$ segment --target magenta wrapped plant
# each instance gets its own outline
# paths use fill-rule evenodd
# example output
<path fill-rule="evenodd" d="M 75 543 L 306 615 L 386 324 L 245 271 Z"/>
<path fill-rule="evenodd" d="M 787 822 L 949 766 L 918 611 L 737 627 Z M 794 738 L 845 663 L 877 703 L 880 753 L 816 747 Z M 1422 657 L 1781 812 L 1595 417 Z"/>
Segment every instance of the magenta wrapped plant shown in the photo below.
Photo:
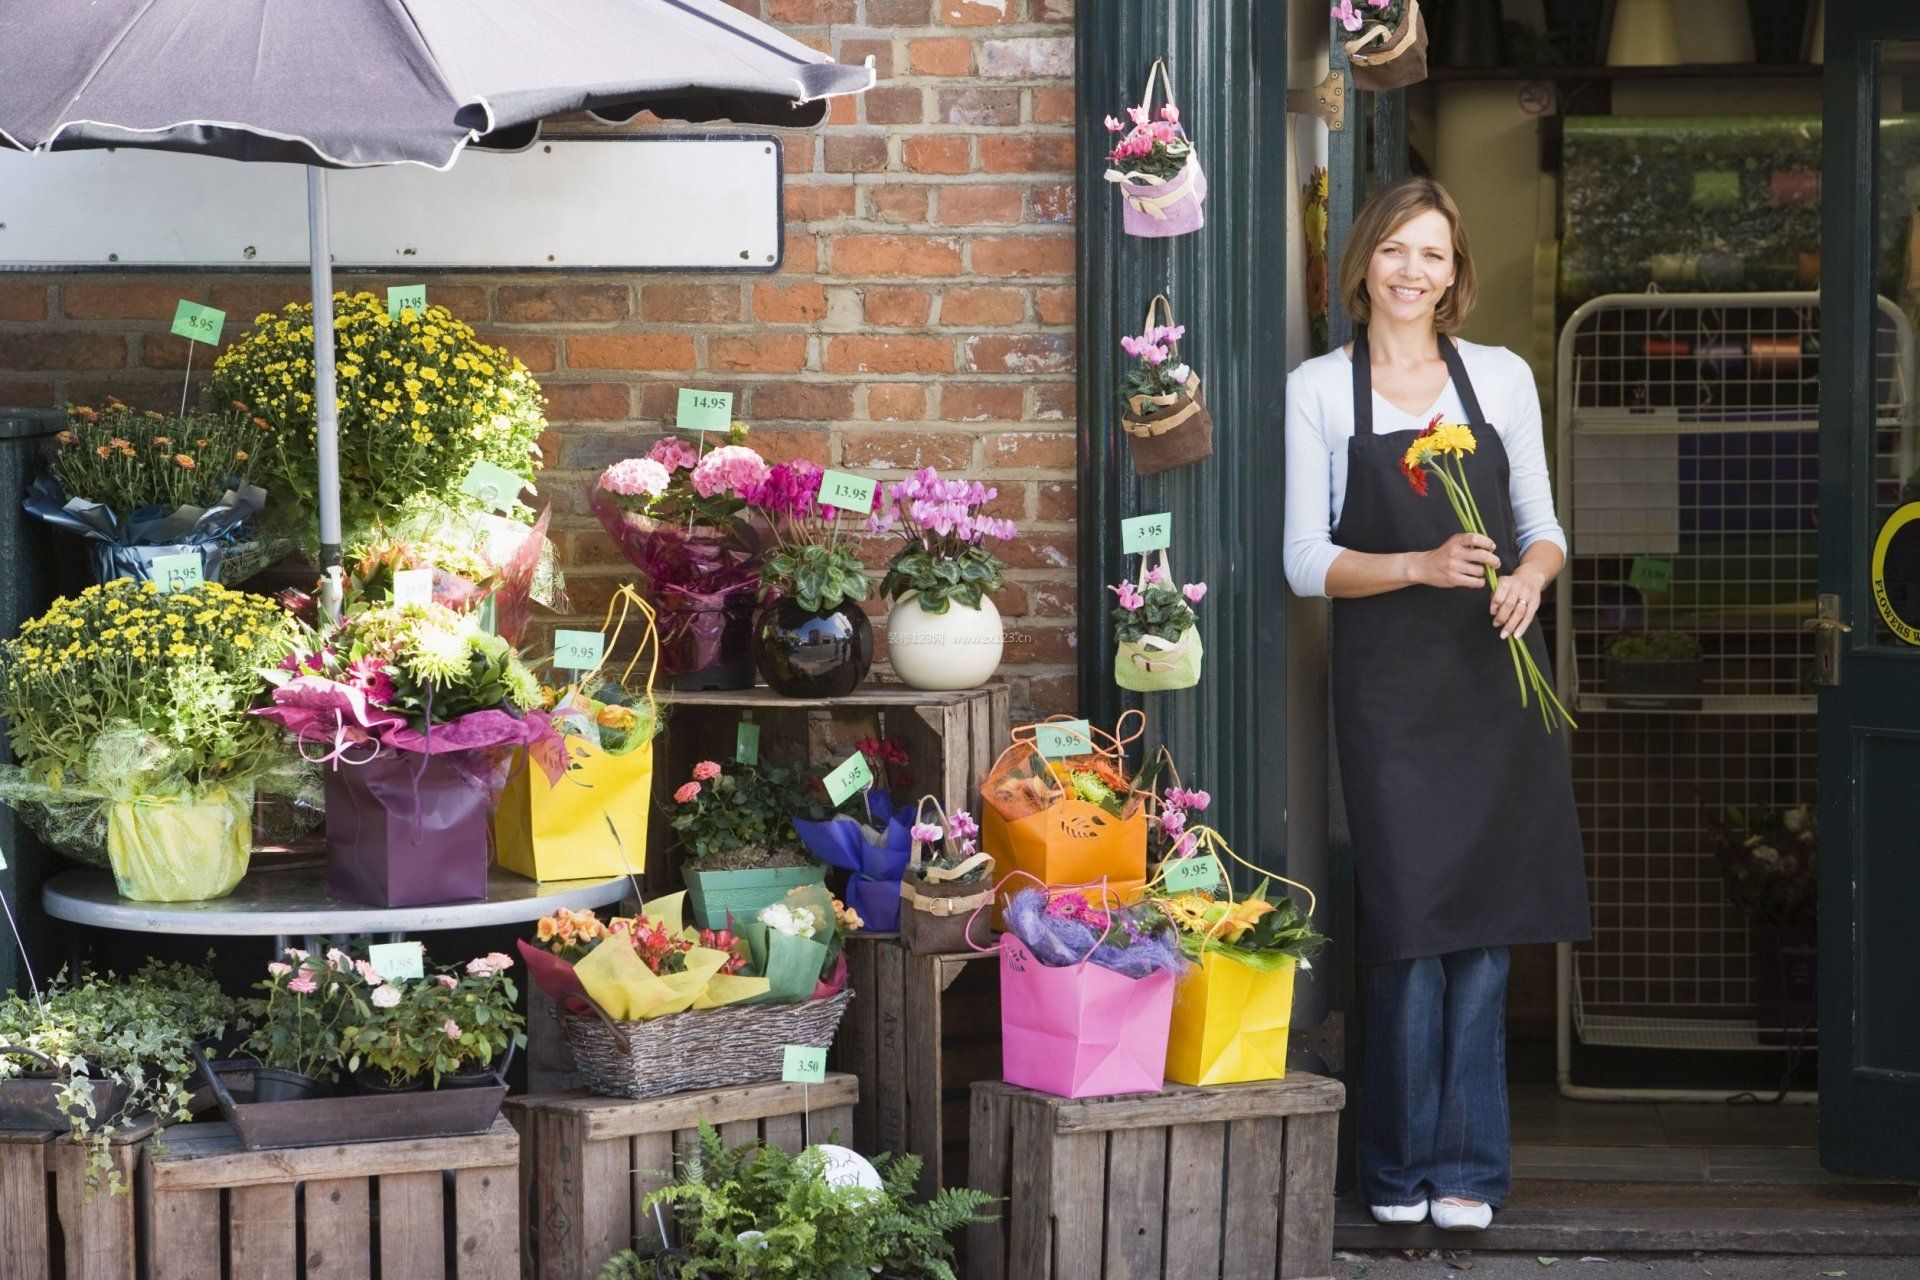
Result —
<path fill-rule="evenodd" d="M 762 583 L 771 591 L 811 612 L 824 612 L 867 599 L 872 584 L 853 544 L 842 534 L 843 510 L 819 503 L 823 469 L 808 461 L 776 463 L 748 496 L 749 505 L 767 521 L 775 544 L 765 557 L 761 572 Z"/>

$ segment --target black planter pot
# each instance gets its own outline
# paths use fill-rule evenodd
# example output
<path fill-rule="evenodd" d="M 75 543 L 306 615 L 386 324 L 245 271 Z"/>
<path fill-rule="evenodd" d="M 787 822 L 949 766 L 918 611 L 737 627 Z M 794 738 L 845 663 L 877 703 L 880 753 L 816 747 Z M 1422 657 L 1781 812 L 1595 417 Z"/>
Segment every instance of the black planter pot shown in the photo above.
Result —
<path fill-rule="evenodd" d="M 1804 1042 L 1807 1031 L 1816 1025 L 1818 960 L 1816 927 L 1812 924 L 1792 925 L 1755 920 L 1750 923 L 1751 955 L 1760 1043 L 1777 1045 Z"/>
<path fill-rule="evenodd" d="M 852 692 L 868 674 L 874 653 L 871 625 L 857 603 L 845 602 L 830 611 L 808 611 L 790 599 L 780 599 L 763 609 L 757 627 L 758 671 L 769 687 L 786 697 L 839 698 Z"/>
<path fill-rule="evenodd" d="M 499 1074 L 490 1067 L 481 1070 L 443 1075 L 436 1086 L 440 1090 L 474 1088 L 499 1085 L 501 1081 Z"/>
<path fill-rule="evenodd" d="M 1670 660 L 1608 657 L 1605 661 L 1605 694 L 1623 705 L 1647 709 L 1693 709 L 1700 706 L 1705 686 L 1705 668 L 1703 659 Z"/>
<path fill-rule="evenodd" d="M 354 1081 L 363 1093 L 374 1094 L 408 1093 L 423 1090 L 428 1082 L 423 1075 L 397 1081 L 393 1080 L 386 1072 L 363 1068 L 354 1073 Z"/>
<path fill-rule="evenodd" d="M 320 1081 L 310 1076 L 290 1070 L 262 1066 L 254 1069 L 254 1103 L 265 1103 L 305 1100 L 316 1096 L 320 1088 Z"/>

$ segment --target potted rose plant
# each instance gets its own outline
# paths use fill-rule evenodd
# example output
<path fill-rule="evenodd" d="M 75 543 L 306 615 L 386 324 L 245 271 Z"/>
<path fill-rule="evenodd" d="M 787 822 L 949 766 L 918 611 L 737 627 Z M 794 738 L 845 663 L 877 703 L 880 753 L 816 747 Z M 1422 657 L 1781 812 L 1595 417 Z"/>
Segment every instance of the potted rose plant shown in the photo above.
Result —
<path fill-rule="evenodd" d="M 415 998 L 423 1004 L 422 1021 L 430 1027 L 437 1021 L 444 1038 L 430 1069 L 433 1088 L 478 1087 L 498 1083 L 511 1048 L 524 1043 L 524 1020 L 517 1008 L 519 994 L 517 985 L 507 974 L 516 962 L 505 953 L 493 952 L 441 971 L 425 982 L 416 984 Z"/>
<path fill-rule="evenodd" d="M 1789 1043 L 1815 1022 L 1817 990 L 1817 897 L 1819 852 L 1816 808 L 1810 803 L 1777 810 L 1729 806 L 1711 826 L 1712 845 L 1732 897 L 1748 914 L 1756 1007 L 1763 1043 Z"/>
<path fill-rule="evenodd" d="M 1138 691 L 1165 691 L 1192 687 L 1200 681 L 1203 652 L 1194 607 L 1206 596 L 1206 583 L 1191 583 L 1175 588 L 1164 551 L 1160 551 L 1157 563 L 1149 566 L 1149 557 L 1143 556 L 1141 573 L 1134 582 L 1124 581 L 1108 588 L 1117 595 L 1118 605 L 1112 612 L 1118 644 L 1115 662 L 1115 681 L 1123 688 Z"/>
<path fill-rule="evenodd" d="M 592 509 L 617 547 L 644 575 L 660 628 L 660 678 L 670 689 L 742 689 L 754 683 L 753 623 L 758 603 L 762 541 L 759 533 L 746 519 L 746 496 L 768 478 L 768 465 L 746 443 L 747 427 L 736 421 L 721 446 L 708 450 L 703 432 L 697 445 L 672 434 L 657 441 L 646 455 L 617 462 L 602 472 L 589 498 Z"/>
<path fill-rule="evenodd" d="M 811 797 L 800 774 L 775 765 L 704 761 L 695 764 L 691 777 L 674 791 L 670 820 L 686 860 L 681 874 L 688 890 L 690 911 L 701 928 L 728 928 L 730 919 L 746 920 L 796 886 L 825 883 L 825 866 L 809 857 L 792 821 L 796 817 L 824 821 L 829 811 Z"/>
<path fill-rule="evenodd" d="M 155 583 L 121 578 L 59 601 L 0 645 L 0 704 L 17 764 L 0 769 L 0 791 L 49 845 L 82 860 L 111 866 L 121 895 L 141 901 L 197 900 L 225 896 L 245 874 L 251 850 L 255 789 L 299 790 L 307 778 L 299 759 L 247 712 L 261 685 L 257 669 L 280 660 L 298 641 L 293 619 L 273 601 L 208 583 L 163 594 Z"/>
<path fill-rule="evenodd" d="M 254 986 L 266 994 L 247 1005 L 254 1029 L 241 1050 L 256 1059 L 254 1102 L 271 1102 L 310 1098 L 331 1080 L 342 1059 L 342 1036 L 354 1013 L 359 976 L 345 953 L 333 948 L 322 958 L 295 947 L 268 965 L 267 977 Z"/>
<path fill-rule="evenodd" d="M 872 629 L 861 606 L 872 586 L 854 545 L 842 532 L 843 509 L 820 502 L 824 470 L 809 462 L 777 463 L 750 495 L 751 506 L 770 524 L 774 543 L 761 568 L 762 585 L 773 595 L 756 624 L 759 674 L 774 691 L 792 697 L 844 697 L 860 684 L 872 664 Z"/>
<path fill-rule="evenodd" d="M 880 592 L 894 602 L 888 617 L 888 658 L 896 675 L 910 687 L 926 690 L 956 690 L 976 687 L 990 678 L 999 665 L 1004 642 L 1000 616 L 990 596 L 1004 584 L 1004 565 L 986 547 L 987 540 L 1010 540 L 1017 532 L 1012 522 L 985 514 L 998 490 L 975 482 L 942 479 L 934 468 L 922 468 L 907 479 L 884 485 L 883 499 L 867 523 L 873 534 L 898 533 L 905 542 L 888 563 Z"/>

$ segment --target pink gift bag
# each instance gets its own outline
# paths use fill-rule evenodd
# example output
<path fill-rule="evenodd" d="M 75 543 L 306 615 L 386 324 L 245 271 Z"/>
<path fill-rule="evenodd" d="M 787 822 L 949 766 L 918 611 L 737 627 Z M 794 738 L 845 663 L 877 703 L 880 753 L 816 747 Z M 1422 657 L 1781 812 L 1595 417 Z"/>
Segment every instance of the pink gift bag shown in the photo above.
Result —
<path fill-rule="evenodd" d="M 1009 1083 L 1065 1097 L 1085 1097 L 1162 1091 L 1176 979 L 1169 971 L 1136 980 L 1097 965 L 1049 966 L 1041 963 L 1018 937 L 1008 933 L 1000 941 L 1003 1075 Z"/>
<path fill-rule="evenodd" d="M 1178 108 L 1174 102 L 1170 76 L 1162 60 L 1155 59 L 1139 105 L 1128 110 L 1138 126 L 1150 118 L 1156 80 L 1163 82 L 1166 92 L 1165 118 L 1151 122 L 1154 128 L 1172 128 L 1173 137 L 1165 145 L 1189 151 L 1184 164 L 1172 175 L 1161 176 L 1139 169 L 1137 161 L 1118 160 L 1119 150 L 1110 156 L 1106 179 L 1117 184 L 1122 195 L 1122 224 L 1125 235 L 1141 238 L 1165 238 L 1189 234 L 1205 226 L 1203 206 L 1208 190 L 1205 175 L 1183 127 L 1178 122 Z M 1121 128 L 1119 121 L 1108 124 L 1110 129 Z"/>

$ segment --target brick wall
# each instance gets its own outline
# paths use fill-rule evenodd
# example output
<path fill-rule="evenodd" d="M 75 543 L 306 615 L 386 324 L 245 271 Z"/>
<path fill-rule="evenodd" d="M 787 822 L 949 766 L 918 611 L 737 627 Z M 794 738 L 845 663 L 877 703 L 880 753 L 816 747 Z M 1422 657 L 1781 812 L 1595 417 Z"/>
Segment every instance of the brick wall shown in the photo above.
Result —
<path fill-rule="evenodd" d="M 1074 703 L 1074 212 L 1071 0 L 734 0 L 743 9 L 848 62 L 874 56 L 881 83 L 863 99 L 836 99 L 827 127 L 786 137 L 788 235 L 784 267 L 776 276 L 459 276 L 428 279 L 429 296 L 520 357 L 544 384 L 551 403 L 544 493 L 554 503 L 576 611 L 594 617 L 629 569 L 586 512 L 583 488 L 604 465 L 641 450 L 671 418 L 678 385 L 728 389 L 769 457 L 802 457 L 889 479 L 926 464 L 998 485 L 998 513 L 1018 521 L 1022 535 L 1005 549 L 1010 584 L 996 600 L 1009 624 L 1005 666 L 1021 708 L 1066 709 Z M 256 314 L 307 295 L 306 276 L 0 275 L 0 404 L 92 401 L 112 392 L 135 404 L 177 402 L 184 343 L 166 334 L 178 298 L 192 298 L 230 312 L 229 337 Z M 399 277 L 342 275 L 338 287 L 383 289 Z"/>

